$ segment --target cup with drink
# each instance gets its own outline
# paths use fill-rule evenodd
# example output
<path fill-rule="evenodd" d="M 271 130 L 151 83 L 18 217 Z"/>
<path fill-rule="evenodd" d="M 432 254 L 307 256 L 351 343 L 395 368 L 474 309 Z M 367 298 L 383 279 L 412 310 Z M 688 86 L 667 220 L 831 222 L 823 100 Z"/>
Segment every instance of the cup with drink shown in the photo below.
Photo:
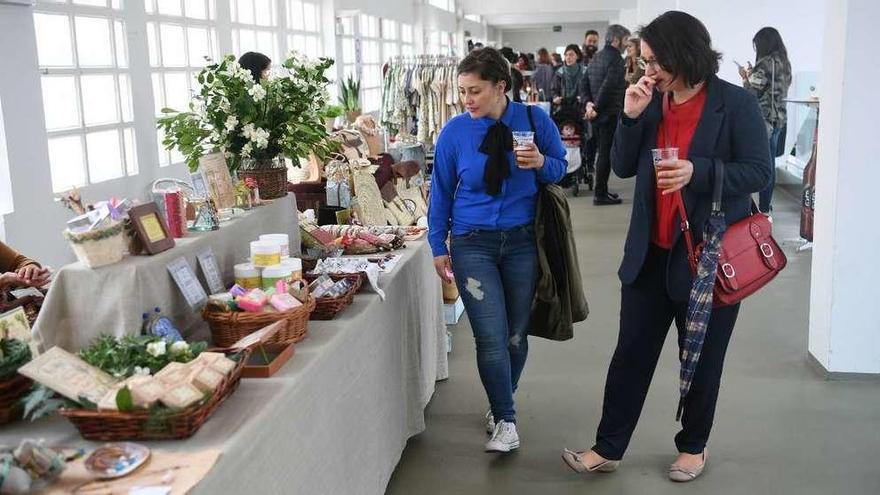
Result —
<path fill-rule="evenodd" d="M 661 164 L 661 163 L 678 160 L 678 147 L 668 147 L 664 148 L 651 149 L 652 153 L 655 174 L 669 167 Z"/>
<path fill-rule="evenodd" d="M 530 131 L 513 131 L 514 151 L 516 153 L 520 151 L 527 151 L 531 149 L 534 144 L 534 132 Z"/>

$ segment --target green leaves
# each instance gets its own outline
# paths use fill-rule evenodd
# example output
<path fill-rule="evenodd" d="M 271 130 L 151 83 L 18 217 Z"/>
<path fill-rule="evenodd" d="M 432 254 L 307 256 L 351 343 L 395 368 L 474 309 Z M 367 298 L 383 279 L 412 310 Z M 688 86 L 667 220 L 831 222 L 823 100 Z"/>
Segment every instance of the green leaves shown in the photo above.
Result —
<path fill-rule="evenodd" d="M 2 339 L 0 342 L 0 350 L 2 350 L 2 358 L 0 358 L 0 379 L 4 379 L 10 377 L 16 373 L 18 369 L 32 359 L 31 351 L 27 343 L 16 339 Z"/>
<path fill-rule="evenodd" d="M 133 401 L 132 395 L 130 389 L 126 386 L 125 386 L 117 392 L 116 399 L 116 403 L 117 407 L 120 412 L 128 412 L 132 411 L 135 407 Z"/>

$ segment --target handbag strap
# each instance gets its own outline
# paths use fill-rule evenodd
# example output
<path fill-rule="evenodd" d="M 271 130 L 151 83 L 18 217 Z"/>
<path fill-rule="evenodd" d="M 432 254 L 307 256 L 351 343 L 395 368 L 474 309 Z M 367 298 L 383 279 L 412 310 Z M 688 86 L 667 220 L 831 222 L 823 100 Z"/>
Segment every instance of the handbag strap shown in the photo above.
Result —
<path fill-rule="evenodd" d="M 680 227 L 686 242 L 688 263 L 693 274 L 697 273 L 697 255 L 692 232 L 688 218 L 681 191 L 676 191 L 674 201 L 680 217 Z M 721 205 L 723 192 L 724 170 L 724 166 L 721 160 L 713 159 L 714 169 L 714 181 L 712 211 L 717 212 L 721 211 Z"/>

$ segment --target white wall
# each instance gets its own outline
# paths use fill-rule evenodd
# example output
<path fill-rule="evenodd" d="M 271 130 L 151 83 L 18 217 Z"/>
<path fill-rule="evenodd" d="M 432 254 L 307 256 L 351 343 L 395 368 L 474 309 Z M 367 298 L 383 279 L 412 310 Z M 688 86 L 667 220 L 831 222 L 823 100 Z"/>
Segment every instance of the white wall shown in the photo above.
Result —
<path fill-rule="evenodd" d="M 880 243 L 880 232 L 876 215 L 876 185 L 880 179 L 880 169 L 875 165 L 880 148 L 876 138 L 874 110 L 876 98 L 872 85 L 863 83 L 880 78 L 880 66 L 864 61 L 871 60 L 877 21 L 880 16 L 880 4 L 873 0 L 850 0 L 843 2 L 828 0 L 826 13 L 824 57 L 826 61 L 823 77 L 825 84 L 821 99 L 816 187 L 817 205 L 815 224 L 810 313 L 809 352 L 829 371 L 847 373 L 880 373 L 880 307 L 876 300 L 876 282 L 880 276 L 880 268 L 875 261 Z"/>
<path fill-rule="evenodd" d="M 535 53 L 541 47 L 547 48 L 552 54 L 557 47 L 576 43 L 579 47 L 583 42 L 585 32 L 590 29 L 596 29 L 600 34 L 602 40 L 608 23 L 584 23 L 580 24 L 562 25 L 562 32 L 553 32 L 551 25 L 543 28 L 513 29 L 503 29 L 503 45 L 508 46 L 519 52 Z"/>

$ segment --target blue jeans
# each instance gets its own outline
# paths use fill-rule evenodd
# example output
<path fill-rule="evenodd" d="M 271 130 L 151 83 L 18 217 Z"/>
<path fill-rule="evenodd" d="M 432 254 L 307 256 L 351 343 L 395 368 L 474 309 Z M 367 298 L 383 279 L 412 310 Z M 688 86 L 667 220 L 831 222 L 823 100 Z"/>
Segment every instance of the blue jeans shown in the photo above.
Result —
<path fill-rule="evenodd" d="M 771 173 L 770 182 L 766 188 L 759 192 L 759 209 L 761 212 L 770 213 L 772 208 L 772 197 L 775 186 L 776 174 L 776 168 L 775 163 L 778 147 L 782 144 L 778 143 L 780 136 L 781 128 L 773 127 L 770 133 L 769 140 L 769 146 Z"/>
<path fill-rule="evenodd" d="M 536 288 L 537 270 L 537 250 L 533 226 L 526 226 L 507 231 L 474 231 L 464 235 L 451 237 L 451 258 L 456 281 L 473 330 L 476 346 L 478 370 L 496 421 L 516 422 L 513 397 L 526 361 L 528 350 L 527 336 L 531 308 Z"/>

